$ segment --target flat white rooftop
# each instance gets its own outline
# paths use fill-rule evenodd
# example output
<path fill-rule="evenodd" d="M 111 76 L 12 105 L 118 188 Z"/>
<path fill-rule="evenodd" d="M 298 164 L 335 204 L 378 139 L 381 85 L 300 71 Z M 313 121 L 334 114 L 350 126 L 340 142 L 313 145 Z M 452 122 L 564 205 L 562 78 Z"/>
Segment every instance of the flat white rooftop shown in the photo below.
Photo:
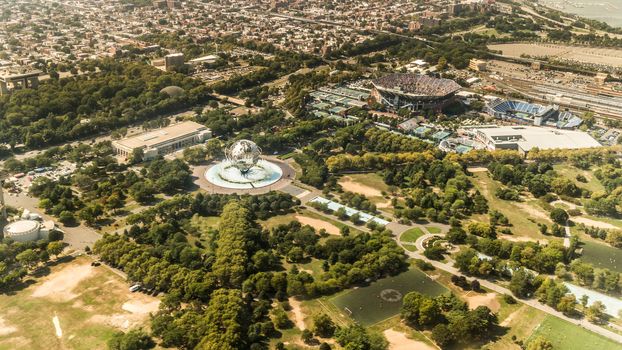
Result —
<path fill-rule="evenodd" d="M 557 129 L 543 127 L 529 126 L 498 126 L 494 127 L 474 128 L 478 131 L 484 134 L 490 140 L 494 141 L 494 145 L 513 144 L 518 144 L 521 149 L 525 151 L 529 151 L 533 148 L 544 149 L 575 149 L 584 148 L 601 147 L 600 143 L 587 133 L 581 131 Z"/>
<path fill-rule="evenodd" d="M 130 149 L 138 148 L 143 146 L 148 148 L 162 144 L 187 135 L 191 135 L 200 131 L 207 130 L 207 127 L 198 123 L 191 121 L 187 121 L 163 128 L 151 131 L 121 140 L 115 141 L 114 143 L 122 147 Z"/>

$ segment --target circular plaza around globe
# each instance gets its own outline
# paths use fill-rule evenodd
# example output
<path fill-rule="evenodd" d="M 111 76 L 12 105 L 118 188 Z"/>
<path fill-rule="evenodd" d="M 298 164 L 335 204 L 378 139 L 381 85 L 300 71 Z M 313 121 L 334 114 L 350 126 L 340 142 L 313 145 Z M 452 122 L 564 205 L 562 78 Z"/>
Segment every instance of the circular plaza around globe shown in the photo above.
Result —
<path fill-rule="evenodd" d="M 205 179 L 216 186 L 233 189 L 248 189 L 265 187 L 275 183 L 283 176 L 283 171 L 278 165 L 266 160 L 260 159 L 254 166 L 250 167 L 247 171 L 243 171 L 239 168 L 229 161 L 224 161 L 213 166 L 207 169 L 205 173 Z"/>

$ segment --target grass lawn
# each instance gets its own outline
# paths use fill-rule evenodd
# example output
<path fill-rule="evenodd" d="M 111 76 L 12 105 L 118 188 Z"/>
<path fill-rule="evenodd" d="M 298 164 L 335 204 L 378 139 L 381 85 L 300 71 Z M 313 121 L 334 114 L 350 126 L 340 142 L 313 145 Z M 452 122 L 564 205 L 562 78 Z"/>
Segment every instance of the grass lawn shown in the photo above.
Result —
<path fill-rule="evenodd" d="M 260 220 L 258 221 L 264 228 L 269 230 L 273 228 L 274 227 L 285 224 L 289 224 L 292 221 L 296 221 L 295 214 L 296 213 L 290 213 L 290 214 L 274 216 L 269 218 L 266 220 Z"/>
<path fill-rule="evenodd" d="M 554 349 L 575 350 L 585 350 L 589 349 L 600 350 L 619 350 L 622 346 L 613 341 L 584 329 L 578 326 L 553 316 L 547 316 L 544 320 L 527 340 L 526 344 L 539 336 L 543 336 L 553 344 Z"/>
<path fill-rule="evenodd" d="M 505 215 L 513 225 L 511 229 L 516 236 L 525 236 L 540 239 L 545 238 L 540 233 L 537 223 L 542 223 L 550 226 L 551 222 L 541 217 L 538 217 L 529 211 L 539 212 L 537 214 L 549 216 L 534 202 L 516 202 L 501 200 L 494 195 L 495 191 L 502 185 L 492 179 L 487 172 L 478 172 L 474 174 L 472 179 L 475 186 L 487 200 L 489 208 L 499 211 Z M 473 216 L 480 221 L 487 221 L 484 216 Z"/>
<path fill-rule="evenodd" d="M 523 341 L 530 337 L 534 330 L 544 319 L 548 315 L 543 312 L 529 306 L 520 304 L 514 304 L 518 308 L 513 312 L 514 313 L 504 317 L 499 314 L 499 321 L 501 326 L 506 328 L 507 332 L 498 339 L 486 347 L 487 349 L 494 350 L 502 350 L 513 349 L 520 350 L 520 347 L 513 342 L 512 337 L 514 336 L 518 340 Z"/>
<path fill-rule="evenodd" d="M 215 216 L 211 217 L 205 217 L 197 215 L 194 215 L 191 219 L 191 225 L 196 228 L 202 231 L 203 232 L 207 232 L 210 228 L 215 229 L 218 227 L 220 218 Z"/>
<path fill-rule="evenodd" d="M 419 270 L 415 269 L 412 269 L 397 276 L 385 278 L 372 283 L 368 286 L 350 290 L 340 294 L 331 299 L 331 303 L 345 314 L 349 314 L 346 308 L 351 311 L 350 317 L 364 326 L 369 326 L 389 318 L 398 314 L 402 304 L 401 299 L 409 292 L 414 291 L 433 296 L 439 295 L 447 291 L 445 287 L 432 280 Z M 391 301 L 394 297 L 397 301 Z M 384 299 L 380 296 L 384 295 Z"/>
<path fill-rule="evenodd" d="M 441 228 L 434 226 L 426 226 L 427 231 L 432 234 L 440 234 L 442 232 Z"/>
<path fill-rule="evenodd" d="M 593 264 L 596 267 L 603 268 L 607 268 L 617 272 L 622 273 L 622 249 L 615 248 L 608 245 L 595 242 L 593 241 L 585 240 L 582 246 L 583 250 L 580 260 Z"/>
<path fill-rule="evenodd" d="M 126 331 L 131 328 L 149 326 L 149 311 L 157 311 L 158 299 L 141 293 L 130 293 L 126 282 L 119 276 L 104 266 L 90 267 L 91 258 L 79 257 L 72 261 L 52 266 L 48 275 L 38 278 L 28 287 L 10 294 L 0 295 L 0 320 L 2 324 L 0 335 L 0 349 L 105 349 L 107 340 L 116 332 L 120 330 Z M 62 333 L 61 337 L 57 336 L 53 320 L 57 315 Z"/>
<path fill-rule="evenodd" d="M 417 227 L 408 230 L 403 233 L 400 237 L 400 241 L 404 242 L 415 243 L 417 239 L 424 235 L 424 231 Z"/>
<path fill-rule="evenodd" d="M 384 181 L 381 176 L 376 173 L 366 173 L 364 174 L 352 174 L 346 175 L 349 177 L 355 182 L 368 187 L 374 188 L 378 190 L 387 192 L 389 187 Z"/>
<path fill-rule="evenodd" d="M 594 176 L 593 171 L 589 170 L 585 170 L 579 169 L 569 164 L 565 163 L 563 164 L 557 164 L 553 166 L 554 170 L 559 174 L 571 180 L 578 186 L 582 188 L 585 188 L 593 192 L 603 192 L 604 188 L 598 179 Z M 583 183 L 576 180 L 576 176 L 580 174 L 582 175 L 587 179 L 587 183 Z"/>

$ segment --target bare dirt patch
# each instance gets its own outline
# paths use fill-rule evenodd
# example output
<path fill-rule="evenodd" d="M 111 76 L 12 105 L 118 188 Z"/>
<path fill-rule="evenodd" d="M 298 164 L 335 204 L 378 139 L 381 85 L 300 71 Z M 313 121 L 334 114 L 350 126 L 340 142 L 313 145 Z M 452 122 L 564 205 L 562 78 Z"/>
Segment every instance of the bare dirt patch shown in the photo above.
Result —
<path fill-rule="evenodd" d="M 307 329 L 306 328 L 304 321 L 304 315 L 301 309 L 301 302 L 292 297 L 291 296 L 288 300 L 288 301 L 291 307 L 291 312 L 293 313 L 294 317 L 294 322 L 295 326 L 301 330 Z"/>
<path fill-rule="evenodd" d="M 618 229 L 618 227 L 609 223 L 604 222 L 582 217 L 573 217 L 571 220 L 576 223 L 581 223 L 588 226 L 591 226 L 604 229 Z"/>
<path fill-rule="evenodd" d="M 500 308 L 500 304 L 496 297 L 496 293 L 489 293 L 485 294 L 477 294 L 471 295 L 467 294 L 466 296 L 468 305 L 470 309 L 474 309 L 480 306 L 486 306 L 493 312 L 498 312 Z"/>
<path fill-rule="evenodd" d="M 507 235 L 499 235 L 498 237 L 499 239 L 503 239 L 514 242 L 537 242 L 545 244 L 549 243 L 547 239 L 537 239 L 530 237 L 523 236 Z"/>
<path fill-rule="evenodd" d="M 531 216 L 545 220 L 550 221 L 551 221 L 550 217 L 544 212 L 533 207 L 528 204 L 524 203 L 516 203 L 515 205 L 517 206 L 522 210 Z"/>
<path fill-rule="evenodd" d="M 0 336 L 3 336 L 8 335 L 17 331 L 17 328 L 9 325 L 6 321 L 5 319 L 0 316 Z"/>
<path fill-rule="evenodd" d="M 94 272 L 93 268 L 88 263 L 79 265 L 67 267 L 51 274 L 51 275 L 47 277 L 47 280 L 36 288 L 32 295 L 34 297 L 46 297 L 61 301 L 66 301 L 74 298 L 78 295 L 72 292 L 80 283 L 82 281 L 91 276 Z"/>
<path fill-rule="evenodd" d="M 389 343 L 389 350 L 436 350 L 436 348 L 423 342 L 411 339 L 407 337 L 404 333 L 390 329 L 386 329 L 383 333 Z"/>
<path fill-rule="evenodd" d="M 335 235 L 340 235 L 340 229 L 336 226 L 328 222 L 322 220 L 300 215 L 296 215 L 295 217 L 300 223 L 304 225 L 308 225 L 316 229 L 316 230 L 325 229 L 328 234 Z"/>
<path fill-rule="evenodd" d="M 131 300 L 126 302 L 122 305 L 122 309 L 129 312 L 133 314 L 146 314 L 153 313 L 157 312 L 159 307 L 160 301 L 158 300 L 151 301 L 135 300 Z"/>
<path fill-rule="evenodd" d="M 355 182 L 351 177 L 344 176 L 337 182 L 342 186 L 344 190 L 355 193 L 362 194 L 368 197 L 381 197 L 382 195 L 381 191 L 375 188 Z"/>

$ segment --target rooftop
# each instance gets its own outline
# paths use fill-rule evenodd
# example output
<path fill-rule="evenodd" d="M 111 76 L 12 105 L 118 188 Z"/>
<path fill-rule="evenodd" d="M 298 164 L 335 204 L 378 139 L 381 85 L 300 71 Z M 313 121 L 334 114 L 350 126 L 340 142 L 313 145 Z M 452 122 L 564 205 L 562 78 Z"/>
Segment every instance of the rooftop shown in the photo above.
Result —
<path fill-rule="evenodd" d="M 204 125 L 191 121 L 187 121 L 156 130 L 151 131 L 114 142 L 120 146 L 131 149 L 142 147 L 152 147 L 176 138 L 208 129 Z"/>
<path fill-rule="evenodd" d="M 580 131 L 555 129 L 542 127 L 528 126 L 500 126 L 496 127 L 486 127 L 474 129 L 485 135 L 497 145 L 508 144 L 518 144 L 522 150 L 527 151 L 537 147 L 539 149 L 577 149 L 582 148 L 601 147 L 600 143 L 587 133 Z"/>
<path fill-rule="evenodd" d="M 461 89 L 461 86 L 451 79 L 436 78 L 425 75 L 421 75 L 405 73 L 394 73 L 376 79 L 372 82 L 376 88 L 383 90 L 390 90 L 395 93 L 400 93 L 413 95 L 430 96 L 445 96 L 456 92 Z"/>

